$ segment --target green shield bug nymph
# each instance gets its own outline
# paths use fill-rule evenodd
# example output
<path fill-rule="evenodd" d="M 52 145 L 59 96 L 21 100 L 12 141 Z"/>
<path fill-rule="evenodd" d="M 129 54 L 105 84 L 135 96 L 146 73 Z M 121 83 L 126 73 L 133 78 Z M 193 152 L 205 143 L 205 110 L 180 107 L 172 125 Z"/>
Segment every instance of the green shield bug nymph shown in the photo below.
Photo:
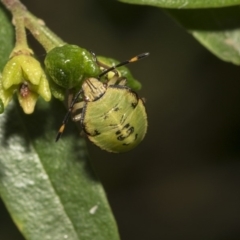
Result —
<path fill-rule="evenodd" d="M 91 141 L 100 148 L 110 152 L 114 152 L 117 153 L 129 151 L 138 145 L 143 139 L 146 133 L 147 127 L 147 117 L 144 104 L 144 100 L 138 97 L 138 94 L 125 85 L 127 80 L 123 77 L 120 77 L 115 68 L 138 60 L 149 55 L 149 53 L 144 53 L 128 60 L 120 63 L 115 66 L 106 69 L 96 78 L 88 78 L 83 82 L 81 90 L 76 94 L 71 103 L 68 111 L 59 130 L 56 141 L 59 139 L 71 114 L 73 114 L 80 110 L 81 110 L 81 114 L 76 114 L 73 118 L 74 121 L 79 121 L 83 130 L 89 139 Z M 100 78 L 113 70 L 114 76 L 109 79 L 106 83 L 99 81 Z M 82 95 L 83 101 L 77 102 Z M 98 62 L 100 66 L 102 64 Z"/>

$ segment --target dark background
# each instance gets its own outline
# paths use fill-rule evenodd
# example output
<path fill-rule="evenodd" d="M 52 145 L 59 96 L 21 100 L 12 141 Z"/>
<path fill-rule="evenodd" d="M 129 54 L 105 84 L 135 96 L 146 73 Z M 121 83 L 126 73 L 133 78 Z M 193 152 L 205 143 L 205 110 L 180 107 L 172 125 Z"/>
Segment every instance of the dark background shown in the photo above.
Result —
<path fill-rule="evenodd" d="M 205 240 L 227 240 L 240 239 L 240 147 L 240 71 L 238 67 L 220 60 L 210 53 L 172 19 L 158 8 L 129 5 L 109 0 L 72 0 L 64 1 L 34 0 L 24 0 L 23 2 L 34 14 L 43 19 L 49 27 L 67 42 L 92 50 L 97 54 L 124 60 L 139 53 L 148 51 L 152 54 L 148 58 L 129 66 L 133 74 L 144 85 L 139 94 L 147 99 L 147 109 L 149 120 L 149 129 L 146 137 L 139 147 L 126 154 L 108 154 L 89 143 L 92 163 L 105 188 L 120 230 L 122 240 L 190 240 L 194 239 Z M 1 202 L 0 215 L 0 240 L 14 240 L 22 239 Z M 39 56 L 44 55 L 43 49 L 38 48 Z"/>

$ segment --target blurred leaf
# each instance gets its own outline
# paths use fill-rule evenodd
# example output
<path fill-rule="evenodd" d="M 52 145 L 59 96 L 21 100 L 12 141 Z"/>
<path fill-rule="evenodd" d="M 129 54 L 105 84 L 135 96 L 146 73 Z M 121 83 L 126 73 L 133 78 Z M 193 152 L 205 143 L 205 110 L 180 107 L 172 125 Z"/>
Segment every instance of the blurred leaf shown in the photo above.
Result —
<path fill-rule="evenodd" d="M 13 28 L 11 23 L 9 19 L 3 9 L 1 3 L 0 4 L 0 71 L 1 71 L 6 63 L 11 52 L 13 48 Z"/>
<path fill-rule="evenodd" d="M 168 12 L 183 26 L 199 41 L 208 49 L 222 60 L 231 62 L 235 64 L 240 64 L 240 6 L 235 6 L 237 7 L 233 7 L 218 9 L 206 9 L 184 10 L 169 9 Z"/>
<path fill-rule="evenodd" d="M 57 143 L 54 142 L 57 130 L 65 113 L 65 109 L 61 103 L 54 101 L 50 104 L 39 100 L 34 114 L 30 115 L 24 115 L 19 105 L 13 103 L 8 106 L 4 114 L 0 115 L 0 194 L 14 221 L 24 236 L 30 240 L 57 239 L 79 239 L 84 240 L 95 239 L 102 240 L 109 239 L 118 240 L 119 238 L 117 227 L 106 198 L 103 188 L 91 169 L 86 151 L 85 142 L 79 135 L 75 126 L 69 126 L 62 139 Z M 4 69 L 3 68 L 13 47 L 13 36 L 12 25 L 4 12 L 0 7 L 0 69 Z M 69 134 L 69 130 L 77 132 L 75 135 Z"/>
<path fill-rule="evenodd" d="M 240 0 L 193 0 L 173 0 L 169 1 L 163 0 L 119 0 L 126 3 L 134 4 L 147 5 L 149 5 L 158 7 L 171 8 L 176 8 L 180 9 L 185 8 L 210 8 L 215 7 L 213 8 L 229 6 L 238 5 L 240 4 Z"/>
<path fill-rule="evenodd" d="M 214 54 L 221 59 L 239 65 L 240 63 L 240 6 L 220 8 L 210 8 L 211 7 L 234 5 L 239 4 L 240 1 L 182 1 L 142 0 L 122 0 L 120 1 L 136 4 L 143 4 L 169 8 L 180 8 L 178 9 L 164 9 L 173 17 L 203 45 Z M 179 9 L 182 8 L 205 8 L 209 7 L 209 9 Z"/>
<path fill-rule="evenodd" d="M 37 107 L 35 111 L 32 115 L 24 115 L 20 107 L 12 103 L 0 117 L 0 190 L 1 196 L 19 229 L 27 239 L 41 240 L 49 239 L 53 240 L 66 239 L 76 239 L 87 240 L 91 239 L 104 240 L 108 239 L 115 240 L 119 239 L 118 231 L 104 192 L 102 187 L 92 171 L 89 163 L 84 140 L 80 137 L 74 124 L 69 124 L 66 131 L 58 143 L 54 141 L 58 127 L 65 113 L 65 110 L 61 103 L 55 100 L 49 104 L 43 101 L 38 101 Z M 73 130 L 77 133 L 72 134 Z"/>

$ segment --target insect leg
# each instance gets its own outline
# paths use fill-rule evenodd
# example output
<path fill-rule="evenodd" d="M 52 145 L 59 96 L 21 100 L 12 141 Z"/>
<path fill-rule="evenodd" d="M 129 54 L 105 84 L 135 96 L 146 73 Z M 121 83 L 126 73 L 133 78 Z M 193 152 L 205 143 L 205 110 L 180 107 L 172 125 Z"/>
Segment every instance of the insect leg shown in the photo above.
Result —
<path fill-rule="evenodd" d="M 119 83 L 117 84 L 123 86 L 126 85 L 127 81 L 127 79 L 123 77 L 121 78 L 119 78 Z"/>
<path fill-rule="evenodd" d="M 119 72 L 115 69 L 113 69 L 113 70 L 107 73 L 106 76 L 107 81 L 108 79 L 107 83 L 108 87 L 110 85 L 115 85 L 115 82 L 116 84 L 118 78 L 120 77 Z M 97 60 L 98 64 L 103 71 L 104 73 L 109 67 L 109 66 L 99 61 L 98 62 Z"/>
<path fill-rule="evenodd" d="M 84 101 L 76 103 L 75 103 L 73 107 L 72 112 L 73 114 L 77 112 L 75 111 L 79 111 L 78 110 L 83 108 L 85 103 Z M 81 117 L 81 113 L 78 114 L 76 114 L 73 118 L 72 116 L 72 120 L 76 122 L 79 121 L 80 121 Z"/>
<path fill-rule="evenodd" d="M 68 109 L 68 111 L 65 116 L 62 122 L 62 124 L 59 129 L 58 133 L 55 140 L 57 142 L 60 138 L 65 128 L 67 122 L 69 118 L 70 117 L 74 106 L 82 92 L 82 90 L 80 90 L 75 96 L 72 101 Z"/>

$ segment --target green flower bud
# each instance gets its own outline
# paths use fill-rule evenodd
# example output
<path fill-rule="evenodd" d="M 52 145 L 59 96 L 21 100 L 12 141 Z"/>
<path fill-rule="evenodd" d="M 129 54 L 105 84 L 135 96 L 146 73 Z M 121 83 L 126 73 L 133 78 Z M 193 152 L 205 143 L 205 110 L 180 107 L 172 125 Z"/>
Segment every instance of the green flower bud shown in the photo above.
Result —
<path fill-rule="evenodd" d="M 47 72 L 54 82 L 58 85 L 66 89 L 70 89 L 71 88 L 76 87 L 80 88 L 83 81 L 88 77 L 94 77 L 98 76 L 101 72 L 99 67 L 93 55 L 86 50 L 77 46 L 73 45 L 65 45 L 60 47 L 57 47 L 48 52 L 44 62 L 46 67 Z"/>
<path fill-rule="evenodd" d="M 1 73 L 0 76 L 0 95 L 1 105 L 1 109 L 0 113 L 3 113 L 4 109 L 4 107 L 6 107 L 10 101 L 14 92 L 14 88 L 10 88 L 6 90 L 3 88 L 2 75 Z"/>
<path fill-rule="evenodd" d="M 23 109 L 25 113 L 29 114 L 33 112 L 38 96 L 42 96 L 45 101 L 50 101 L 51 97 L 51 93 L 49 87 L 48 81 L 44 72 L 39 62 L 33 57 L 29 55 L 21 54 L 19 55 L 15 54 L 7 63 L 3 70 L 2 77 L 0 80 L 0 97 L 1 98 L 5 108 L 12 97 L 14 91 L 17 91 L 18 98 L 19 102 Z"/>

